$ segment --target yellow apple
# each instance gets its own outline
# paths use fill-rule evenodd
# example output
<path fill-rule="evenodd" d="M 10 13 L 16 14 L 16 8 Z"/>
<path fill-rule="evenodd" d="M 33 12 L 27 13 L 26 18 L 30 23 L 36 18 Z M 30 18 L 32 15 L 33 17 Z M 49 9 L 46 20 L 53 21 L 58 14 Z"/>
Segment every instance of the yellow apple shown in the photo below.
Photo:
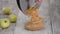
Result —
<path fill-rule="evenodd" d="M 10 26 L 10 21 L 8 19 L 4 18 L 5 19 L 1 19 L 0 23 L 0 27 L 4 29 Z"/>
<path fill-rule="evenodd" d="M 0 18 L 0 22 L 1 24 L 1 20 Z"/>
<path fill-rule="evenodd" d="M 10 14 L 10 8 L 6 7 L 7 8 L 3 8 L 3 13 L 7 15 Z"/>
<path fill-rule="evenodd" d="M 16 15 L 12 14 L 8 16 L 10 17 L 9 18 L 12 23 L 15 22 L 16 22 L 17 19 Z"/>

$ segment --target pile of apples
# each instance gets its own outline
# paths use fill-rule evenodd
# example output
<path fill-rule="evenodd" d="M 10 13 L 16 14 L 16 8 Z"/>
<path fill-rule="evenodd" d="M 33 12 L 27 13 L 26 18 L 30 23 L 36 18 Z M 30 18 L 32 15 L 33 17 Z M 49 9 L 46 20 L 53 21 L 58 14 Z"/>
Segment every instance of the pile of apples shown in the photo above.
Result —
<path fill-rule="evenodd" d="M 15 23 L 17 19 L 16 15 L 12 14 L 11 15 L 10 9 L 11 8 L 7 7 L 3 9 L 3 14 L 5 15 L 9 15 L 8 18 L 4 18 L 0 19 L 0 28 L 4 29 L 9 27 L 11 23 Z"/>

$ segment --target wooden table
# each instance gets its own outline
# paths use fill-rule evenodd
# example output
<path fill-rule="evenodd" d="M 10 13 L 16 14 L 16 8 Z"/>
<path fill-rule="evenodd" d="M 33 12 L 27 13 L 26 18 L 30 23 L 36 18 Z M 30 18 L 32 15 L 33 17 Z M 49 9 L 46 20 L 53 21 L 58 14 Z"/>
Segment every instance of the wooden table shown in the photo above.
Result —
<path fill-rule="evenodd" d="M 19 9 L 17 5 L 16 0 L 0 0 L 0 19 L 3 18 L 7 18 L 8 15 L 4 15 L 3 12 L 2 8 L 3 9 L 5 7 L 9 7 L 11 9 L 11 13 L 13 13 L 17 15 L 17 22 L 15 23 L 11 23 L 11 26 L 10 27 L 6 29 L 1 29 L 0 27 L 0 34 L 60 34 L 60 26 L 59 28 L 60 24 L 59 21 L 60 23 L 60 17 L 59 13 L 60 7 L 60 3 L 59 5 L 60 0 L 43 0 L 43 1 L 39 10 L 39 16 L 43 17 L 45 19 L 44 24 L 45 22 L 45 28 L 43 30 L 35 31 L 28 31 L 24 29 L 24 21 L 25 23 L 28 19 L 28 17 L 22 13 Z"/>

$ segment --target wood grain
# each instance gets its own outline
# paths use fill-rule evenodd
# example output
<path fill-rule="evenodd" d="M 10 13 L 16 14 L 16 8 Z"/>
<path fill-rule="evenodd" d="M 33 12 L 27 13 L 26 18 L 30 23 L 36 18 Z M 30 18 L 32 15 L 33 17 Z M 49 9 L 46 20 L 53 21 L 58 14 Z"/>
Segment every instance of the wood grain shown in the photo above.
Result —
<path fill-rule="evenodd" d="M 52 31 L 53 33 L 51 34 L 60 34 L 60 0 L 51 0 L 52 2 L 50 4 L 50 9 L 51 13 L 50 11 L 51 15 L 50 13 L 51 17 L 52 27 Z"/>

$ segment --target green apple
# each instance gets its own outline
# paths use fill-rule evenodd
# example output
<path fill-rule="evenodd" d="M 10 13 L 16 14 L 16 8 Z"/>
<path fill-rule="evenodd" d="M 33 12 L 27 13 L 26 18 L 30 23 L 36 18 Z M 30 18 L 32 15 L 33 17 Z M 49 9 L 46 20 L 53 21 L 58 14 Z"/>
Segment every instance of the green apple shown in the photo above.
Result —
<path fill-rule="evenodd" d="M 16 22 L 17 18 L 16 15 L 12 14 L 8 16 L 10 17 L 9 18 L 12 23 Z"/>
<path fill-rule="evenodd" d="M 0 22 L 1 24 L 1 20 L 0 18 Z"/>
<path fill-rule="evenodd" d="M 0 28 L 1 26 L 1 20 L 3 19 L 0 19 Z"/>
<path fill-rule="evenodd" d="M 0 27 L 4 29 L 10 26 L 10 21 L 8 19 L 4 18 L 5 19 L 1 19 L 0 23 Z"/>
<path fill-rule="evenodd" d="M 10 8 L 6 7 L 7 8 L 3 8 L 3 13 L 7 15 L 10 14 Z"/>

